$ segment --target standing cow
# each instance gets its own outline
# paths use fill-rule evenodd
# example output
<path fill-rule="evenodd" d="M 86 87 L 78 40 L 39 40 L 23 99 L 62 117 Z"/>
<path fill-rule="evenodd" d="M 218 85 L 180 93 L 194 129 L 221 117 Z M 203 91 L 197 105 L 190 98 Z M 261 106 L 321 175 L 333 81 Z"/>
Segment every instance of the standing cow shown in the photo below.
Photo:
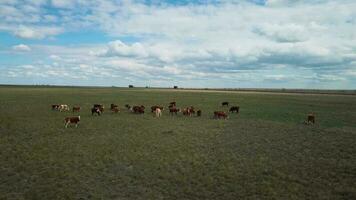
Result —
<path fill-rule="evenodd" d="M 67 117 L 64 119 L 65 123 L 65 128 L 67 128 L 69 124 L 75 124 L 75 127 L 77 127 L 80 121 L 80 116 L 75 116 L 71 117 Z"/>

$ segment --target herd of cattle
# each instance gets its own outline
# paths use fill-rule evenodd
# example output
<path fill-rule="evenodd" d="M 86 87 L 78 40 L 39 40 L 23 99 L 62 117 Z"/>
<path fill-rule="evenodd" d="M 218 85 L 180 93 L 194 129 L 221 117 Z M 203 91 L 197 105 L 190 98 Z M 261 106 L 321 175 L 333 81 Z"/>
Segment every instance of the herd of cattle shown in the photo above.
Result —
<path fill-rule="evenodd" d="M 202 110 L 196 109 L 192 106 L 187 107 L 183 109 L 177 108 L 176 102 L 170 102 L 168 108 L 169 112 L 172 116 L 173 114 L 177 115 L 180 111 L 184 116 L 192 116 L 194 115 L 198 117 L 202 116 Z M 130 106 L 129 104 L 125 104 L 126 109 L 133 113 L 138 114 L 145 114 L 145 106 L 142 105 L 138 106 Z M 70 117 L 65 117 L 65 125 L 66 129 L 69 124 L 73 124 L 77 127 L 80 120 L 80 116 L 72 116 Z M 91 110 L 91 114 L 100 116 L 104 111 L 104 105 L 100 104 L 94 104 Z M 154 117 L 161 117 L 164 107 L 162 106 L 155 105 L 151 107 L 151 113 L 154 113 Z M 228 119 L 228 113 L 224 111 L 213 111 L 213 119 Z M 52 105 L 52 110 L 63 112 L 70 110 L 68 105 L 58 104 L 54 104 L 56 105 Z M 315 114 L 308 114 L 306 124 L 315 124 Z M 115 104 L 110 104 L 110 110 L 112 113 L 116 113 L 120 112 L 119 106 Z M 230 113 L 239 113 L 240 106 L 232 106 L 228 109 Z M 72 112 L 81 112 L 81 107 L 79 106 L 72 106 Z M 229 107 L 229 102 L 221 102 L 222 107 Z"/>

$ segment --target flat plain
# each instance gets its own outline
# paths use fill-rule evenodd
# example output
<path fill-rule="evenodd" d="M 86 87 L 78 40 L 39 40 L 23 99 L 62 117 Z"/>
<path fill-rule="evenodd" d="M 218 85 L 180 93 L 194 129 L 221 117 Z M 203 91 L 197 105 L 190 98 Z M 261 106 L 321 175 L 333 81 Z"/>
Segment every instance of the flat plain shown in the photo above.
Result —
<path fill-rule="evenodd" d="M 131 88 L 21 87 L 1 86 L 0 94 L 0 199 L 356 199 L 356 95 L 338 95 L 282 94 L 251 92 L 211 92 L 175 90 L 163 90 Z M 202 110 L 202 117 L 171 116 L 165 108 L 162 118 L 156 118 L 149 112 L 151 105 L 163 105 L 166 109 L 170 101 L 177 101 L 177 107 L 183 108 L 191 105 Z M 67 104 L 71 107 L 77 105 L 82 107 L 80 124 L 78 128 L 72 127 L 64 128 L 64 117 L 76 115 L 71 112 L 51 111 L 51 104 Z M 228 101 L 232 105 L 240 105 L 240 114 L 229 114 L 229 120 L 214 120 L 212 112 L 229 109 L 221 106 L 221 101 Z M 90 110 L 94 103 L 103 104 L 108 108 L 111 103 L 118 104 L 122 112 L 116 114 L 110 113 L 107 109 L 102 116 L 92 116 Z M 134 114 L 124 108 L 125 104 L 146 106 L 146 113 L 142 115 Z M 316 116 L 316 125 L 305 125 L 306 115 L 312 111 Z"/>

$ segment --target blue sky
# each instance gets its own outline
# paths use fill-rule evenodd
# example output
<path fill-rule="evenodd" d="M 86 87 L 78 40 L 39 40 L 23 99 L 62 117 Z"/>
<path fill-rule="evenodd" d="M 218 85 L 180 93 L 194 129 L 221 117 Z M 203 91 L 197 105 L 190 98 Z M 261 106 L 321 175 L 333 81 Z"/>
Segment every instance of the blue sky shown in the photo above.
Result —
<path fill-rule="evenodd" d="M 100 0 L 0 0 L 0 84 L 32 84 L 126 86 L 130 84 L 142 86 L 170 87 L 176 85 L 184 87 L 272 88 L 356 89 L 356 1 L 350 0 L 333 1 L 329 0 L 219 0 L 176 1 L 140 0 L 134 1 Z"/>

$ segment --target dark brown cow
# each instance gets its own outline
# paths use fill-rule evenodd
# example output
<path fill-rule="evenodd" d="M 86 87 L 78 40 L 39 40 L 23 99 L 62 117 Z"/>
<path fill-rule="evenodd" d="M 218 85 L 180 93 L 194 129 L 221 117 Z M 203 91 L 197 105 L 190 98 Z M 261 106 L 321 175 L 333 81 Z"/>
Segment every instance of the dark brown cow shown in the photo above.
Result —
<path fill-rule="evenodd" d="M 175 107 L 176 106 L 176 102 L 175 101 L 173 102 L 168 103 L 171 105 L 169 106 L 174 106 Z"/>
<path fill-rule="evenodd" d="M 114 113 L 116 113 L 120 112 L 120 109 L 118 107 L 115 107 L 110 110 Z"/>
<path fill-rule="evenodd" d="M 104 105 L 100 104 L 95 104 L 94 103 L 93 108 L 95 108 L 99 109 L 102 114 L 104 111 Z"/>
<path fill-rule="evenodd" d="M 222 102 L 222 106 L 229 106 L 229 102 Z"/>
<path fill-rule="evenodd" d="M 134 113 L 140 114 L 144 114 L 145 107 L 142 105 L 140 106 L 133 106 L 132 110 L 133 110 Z"/>
<path fill-rule="evenodd" d="M 81 108 L 82 107 L 77 106 L 73 106 L 72 111 L 73 112 L 80 112 Z"/>
<path fill-rule="evenodd" d="M 66 129 L 68 125 L 71 124 L 75 124 L 76 128 L 77 127 L 80 121 L 80 116 L 74 116 L 72 117 L 67 117 L 64 119 L 65 123 L 65 127 Z"/>
<path fill-rule="evenodd" d="M 100 109 L 101 108 L 96 107 L 95 107 L 91 109 L 92 115 L 97 114 L 99 117 L 102 113 Z"/>
<path fill-rule="evenodd" d="M 118 107 L 119 106 L 115 104 L 111 104 L 110 106 L 110 110 L 111 110 Z"/>
<path fill-rule="evenodd" d="M 217 119 L 224 118 L 222 119 L 227 119 L 228 117 L 228 116 L 225 112 L 221 111 L 215 111 L 214 114 L 214 118 Z"/>
<path fill-rule="evenodd" d="M 155 112 L 155 111 L 158 107 L 162 112 L 164 108 L 162 106 L 158 106 L 156 105 L 151 107 L 151 111 L 152 113 Z"/>
<path fill-rule="evenodd" d="M 51 106 L 52 108 L 52 110 L 56 110 L 59 111 L 60 107 L 60 105 L 59 104 L 55 104 Z"/>
<path fill-rule="evenodd" d="M 315 124 L 315 114 L 311 113 L 307 115 L 307 119 L 306 123 L 309 124 Z"/>
<path fill-rule="evenodd" d="M 171 114 L 175 113 L 177 116 L 178 111 L 179 113 L 180 111 L 181 110 L 175 107 L 171 107 L 173 108 L 169 108 L 169 110 L 170 114 Z"/>
<path fill-rule="evenodd" d="M 232 106 L 229 111 L 230 112 L 234 113 L 233 112 L 239 113 L 239 108 L 241 107 L 237 106 Z"/>
<path fill-rule="evenodd" d="M 200 110 L 198 110 L 197 113 L 197 117 L 200 117 L 202 115 L 202 111 Z"/>

